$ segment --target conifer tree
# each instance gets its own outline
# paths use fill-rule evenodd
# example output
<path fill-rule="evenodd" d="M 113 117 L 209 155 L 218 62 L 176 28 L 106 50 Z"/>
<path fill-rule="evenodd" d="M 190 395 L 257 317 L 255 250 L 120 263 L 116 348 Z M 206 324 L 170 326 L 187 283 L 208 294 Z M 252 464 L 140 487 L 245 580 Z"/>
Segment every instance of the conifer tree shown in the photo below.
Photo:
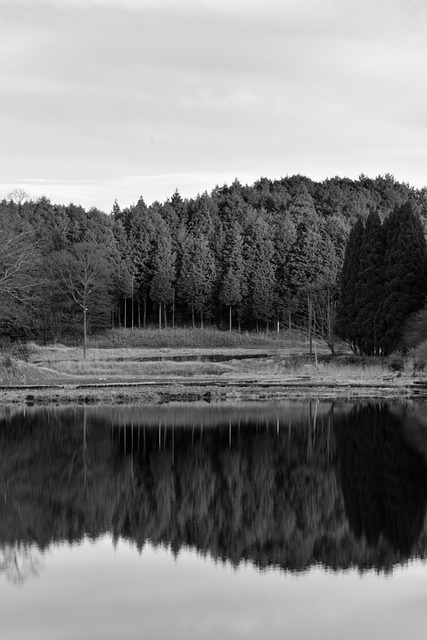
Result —
<path fill-rule="evenodd" d="M 350 232 L 345 254 L 341 276 L 340 289 L 340 297 L 337 312 L 336 327 L 337 335 L 349 342 L 355 352 L 359 349 L 360 335 L 357 323 L 357 317 L 360 307 L 359 279 L 360 269 L 361 249 L 364 236 L 364 227 L 361 218 L 359 218 Z"/>
<path fill-rule="evenodd" d="M 240 225 L 236 224 L 230 229 L 225 245 L 227 249 L 225 260 L 225 272 L 222 280 L 219 298 L 221 303 L 229 307 L 229 329 L 231 332 L 232 326 L 232 308 L 237 307 L 238 318 L 240 326 L 241 305 L 243 296 L 243 282 L 244 272 L 243 249 L 243 242 L 241 234 Z"/>
<path fill-rule="evenodd" d="M 194 312 L 197 311 L 200 315 L 201 326 L 203 329 L 204 323 L 204 319 L 209 313 L 209 309 L 212 302 L 212 295 L 216 272 L 216 267 L 213 254 L 210 248 L 206 237 L 201 234 L 197 236 L 190 233 L 183 244 L 183 253 L 179 283 L 182 298 L 191 306 L 193 328 L 195 325 L 195 319 Z"/>
<path fill-rule="evenodd" d="M 388 354 L 400 345 L 404 324 L 410 315 L 420 310 L 425 302 L 427 290 L 427 280 L 426 243 L 421 223 L 418 216 L 414 211 L 412 203 L 409 201 L 397 208 L 389 215 L 384 224 L 386 249 L 384 272 L 385 281 L 384 292 L 384 301 L 382 306 L 383 328 L 382 347 L 384 354 Z"/>
<path fill-rule="evenodd" d="M 150 294 L 151 300 L 158 305 L 158 312 L 159 328 L 162 329 L 162 305 L 163 307 L 163 322 L 165 327 L 167 326 L 166 305 L 173 303 L 174 291 L 173 287 L 176 274 L 175 270 L 176 266 L 176 253 L 173 249 L 172 238 L 170 233 L 164 224 L 161 229 L 157 240 L 155 254 L 153 260 L 153 276 L 151 284 Z"/>
<path fill-rule="evenodd" d="M 360 351 L 367 355 L 380 355 L 380 340 L 382 324 L 381 319 L 381 310 L 383 301 L 384 285 L 384 254 L 385 250 L 383 230 L 379 216 L 376 212 L 371 212 L 366 221 L 360 257 L 358 300 L 359 308 L 356 318 L 360 339 Z"/>
<path fill-rule="evenodd" d="M 274 306 L 276 290 L 276 286 L 274 256 L 274 249 L 273 242 L 267 238 L 261 238 L 256 250 L 255 259 L 255 268 L 253 272 L 252 291 L 252 308 L 253 316 L 257 323 L 260 321 L 268 323 L 274 319 Z"/>

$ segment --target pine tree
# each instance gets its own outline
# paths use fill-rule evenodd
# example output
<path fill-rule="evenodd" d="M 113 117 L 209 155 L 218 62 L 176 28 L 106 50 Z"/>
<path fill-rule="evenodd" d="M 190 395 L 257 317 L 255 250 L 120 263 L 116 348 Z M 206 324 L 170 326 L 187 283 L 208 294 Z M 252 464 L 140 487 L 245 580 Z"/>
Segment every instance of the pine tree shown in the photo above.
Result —
<path fill-rule="evenodd" d="M 243 242 L 241 234 L 240 225 L 234 224 L 227 236 L 225 246 L 226 249 L 224 258 L 225 266 L 225 272 L 221 283 L 221 287 L 219 297 L 221 303 L 229 307 L 229 329 L 231 332 L 232 326 L 232 308 L 237 306 L 237 310 L 240 326 L 241 305 L 243 297 L 243 282 L 244 272 L 243 249 Z"/>
<path fill-rule="evenodd" d="M 194 311 L 199 311 L 202 329 L 204 325 L 204 319 L 209 313 L 210 307 L 212 304 L 212 295 L 216 272 L 216 268 L 213 253 L 205 236 L 189 234 L 183 245 L 183 254 L 181 266 L 180 281 L 179 281 L 181 296 L 191 305 L 193 328 L 195 325 Z"/>
<path fill-rule="evenodd" d="M 274 319 L 276 284 L 275 276 L 274 251 L 273 243 L 269 238 L 261 237 L 256 248 L 255 259 L 255 268 L 253 272 L 252 291 L 252 306 L 253 316 L 257 323 L 260 321 L 268 323 Z"/>
<path fill-rule="evenodd" d="M 352 229 L 350 233 L 345 253 L 340 284 L 340 296 L 337 310 L 336 329 L 337 335 L 349 342 L 355 352 L 359 349 L 360 344 L 360 334 L 357 322 L 357 317 L 360 307 L 360 295 L 359 282 L 361 254 L 361 250 L 364 237 L 364 228 L 362 220 L 359 218 Z"/>
<path fill-rule="evenodd" d="M 383 229 L 377 212 L 371 212 L 366 221 L 360 257 L 358 300 L 359 309 L 356 318 L 356 322 L 360 338 L 360 351 L 367 355 L 378 355 L 380 351 L 381 321 L 381 313 L 384 289 L 384 256 L 385 250 Z"/>
<path fill-rule="evenodd" d="M 382 307 L 383 327 L 382 348 L 385 355 L 398 348 L 401 341 L 404 324 L 410 315 L 420 310 L 425 302 L 427 290 L 427 280 L 426 243 L 420 219 L 414 211 L 412 203 L 409 201 L 396 209 L 389 215 L 384 224 L 386 248 L 384 274 L 385 279 L 384 294 L 384 301 Z"/>
<path fill-rule="evenodd" d="M 173 287 L 176 275 L 176 254 L 173 249 L 172 236 L 164 224 L 158 235 L 152 269 L 153 275 L 151 283 L 150 296 L 152 301 L 158 305 L 159 313 L 159 329 L 162 325 L 162 305 L 163 307 L 163 319 L 165 327 L 167 323 L 166 310 L 166 305 L 173 303 L 174 291 Z"/>

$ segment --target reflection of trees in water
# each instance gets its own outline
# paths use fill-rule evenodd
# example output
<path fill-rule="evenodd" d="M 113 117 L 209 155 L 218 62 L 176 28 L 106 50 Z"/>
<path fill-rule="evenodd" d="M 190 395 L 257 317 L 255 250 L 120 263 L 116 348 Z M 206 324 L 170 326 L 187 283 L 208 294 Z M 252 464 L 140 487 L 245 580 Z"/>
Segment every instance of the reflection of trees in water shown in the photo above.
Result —
<path fill-rule="evenodd" d="M 0 545 L 0 575 L 5 575 L 6 579 L 14 584 L 21 585 L 31 578 L 38 577 L 42 568 L 42 560 L 40 550 L 34 545 L 25 545 L 19 543 L 15 545 Z"/>
<path fill-rule="evenodd" d="M 233 563 L 249 560 L 259 567 L 277 566 L 292 570 L 302 570 L 317 562 L 335 569 L 349 566 L 391 568 L 401 557 L 381 535 L 375 538 L 377 544 L 370 546 L 355 537 L 346 519 L 360 533 L 350 500 L 352 488 L 345 488 L 345 510 L 341 487 L 337 481 L 335 433 L 339 440 L 338 457 L 344 456 L 341 469 L 347 468 L 350 421 L 334 426 L 334 407 L 314 402 L 292 410 L 281 411 L 259 407 L 240 411 L 234 407 L 219 411 L 197 408 L 195 421 L 191 422 L 192 411 L 173 408 L 124 412 L 122 421 L 107 420 L 108 413 L 97 414 L 93 409 L 68 409 L 54 419 L 42 412 L 32 412 L 24 418 L 17 414 L 5 424 L 0 421 L 0 446 L 5 455 L 0 462 L 0 483 L 4 479 L 6 501 L 0 503 L 0 542 L 36 542 L 41 549 L 58 539 L 74 542 L 86 535 L 94 538 L 109 531 L 115 539 L 131 539 L 140 550 L 148 540 L 171 548 L 175 553 L 188 546 Z M 344 478 L 343 482 L 358 482 L 359 465 L 355 464 Z M 355 490 L 353 498 L 361 502 Z"/>
<path fill-rule="evenodd" d="M 397 416 L 389 411 L 386 405 L 369 404 L 364 406 L 356 407 L 346 419 L 338 422 L 335 429 L 336 440 L 344 502 L 350 525 L 358 537 L 365 536 L 369 545 L 377 545 L 382 535 L 388 540 L 395 551 L 408 556 L 423 530 L 427 499 L 427 470 L 423 457 L 408 445 L 402 433 L 402 426 Z"/>

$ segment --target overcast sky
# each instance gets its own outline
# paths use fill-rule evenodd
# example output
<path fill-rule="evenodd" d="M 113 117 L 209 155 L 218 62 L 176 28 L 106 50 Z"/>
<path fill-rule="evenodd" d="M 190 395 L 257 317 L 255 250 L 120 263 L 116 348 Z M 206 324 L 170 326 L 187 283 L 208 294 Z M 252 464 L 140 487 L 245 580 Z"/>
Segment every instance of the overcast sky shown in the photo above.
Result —
<path fill-rule="evenodd" d="M 191 196 L 237 178 L 248 184 L 262 176 L 274 178 L 300 173 L 318 180 L 337 175 L 355 178 L 362 172 L 372 177 L 388 173 L 417 187 L 427 185 L 427 0 L 44 0 L 0 0 L 0 196 L 21 185 L 33 198 L 44 193 L 54 202 L 74 202 L 110 211 L 115 197 L 122 206 L 136 201 L 141 194 L 148 203 L 170 197 L 177 187 L 183 196 Z"/>

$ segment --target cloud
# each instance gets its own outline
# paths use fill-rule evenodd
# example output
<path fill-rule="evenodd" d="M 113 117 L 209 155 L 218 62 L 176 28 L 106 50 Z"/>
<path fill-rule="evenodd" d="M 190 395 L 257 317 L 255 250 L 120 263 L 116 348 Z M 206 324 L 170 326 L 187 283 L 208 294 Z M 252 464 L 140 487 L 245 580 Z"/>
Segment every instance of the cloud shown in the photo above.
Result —
<path fill-rule="evenodd" d="M 377 173 L 396 172 L 391 163 L 404 173 L 415 165 L 402 150 L 414 153 L 427 145 L 424 117 L 427 107 L 427 96 L 422 81 L 427 69 L 424 2 L 393 0 L 350 2 L 346 0 L 264 0 L 216 0 L 123 0 L 57 0 L 49 2 L 14 0 L 13 4 L 0 3 L 0 75 L 2 79 L 2 99 L 0 103 L 0 176 L 9 183 L 23 175 L 54 180 L 111 180 L 122 175 L 150 175 L 210 173 L 285 174 L 309 169 L 320 175 L 334 168 L 335 173 L 351 172 L 357 164 L 359 173 L 376 158 Z"/>

